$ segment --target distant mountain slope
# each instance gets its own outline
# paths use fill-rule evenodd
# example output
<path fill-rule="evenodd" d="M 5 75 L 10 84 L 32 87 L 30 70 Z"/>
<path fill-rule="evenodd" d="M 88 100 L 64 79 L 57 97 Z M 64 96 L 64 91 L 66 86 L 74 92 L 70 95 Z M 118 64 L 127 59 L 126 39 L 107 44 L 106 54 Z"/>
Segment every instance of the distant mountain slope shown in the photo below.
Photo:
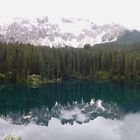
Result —
<path fill-rule="evenodd" d="M 140 32 L 136 30 L 131 31 L 127 30 L 125 32 L 118 37 L 117 42 L 124 43 L 140 43 Z"/>

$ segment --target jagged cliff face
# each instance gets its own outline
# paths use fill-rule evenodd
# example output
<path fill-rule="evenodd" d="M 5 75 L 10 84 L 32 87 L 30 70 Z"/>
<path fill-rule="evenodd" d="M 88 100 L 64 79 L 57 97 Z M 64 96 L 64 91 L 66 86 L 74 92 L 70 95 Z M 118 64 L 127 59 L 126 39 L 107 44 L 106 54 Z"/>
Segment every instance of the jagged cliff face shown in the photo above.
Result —
<path fill-rule="evenodd" d="M 41 18 L 35 19 L 37 20 L 33 22 L 27 19 L 17 18 L 14 19 L 12 23 L 8 24 L 9 25 L 0 26 L 0 41 L 9 42 L 15 42 L 30 43 L 36 45 L 43 45 L 52 47 L 53 46 L 58 47 L 62 47 L 66 45 L 76 47 L 82 47 L 86 44 L 90 44 L 92 45 L 96 44 L 109 42 L 116 41 L 118 37 L 122 35 L 126 30 L 125 28 L 119 25 L 115 24 L 105 25 L 99 26 L 88 20 L 82 19 L 68 19 L 64 18 L 59 21 L 55 22 L 49 20 L 48 17 L 43 17 L 45 18 Z"/>

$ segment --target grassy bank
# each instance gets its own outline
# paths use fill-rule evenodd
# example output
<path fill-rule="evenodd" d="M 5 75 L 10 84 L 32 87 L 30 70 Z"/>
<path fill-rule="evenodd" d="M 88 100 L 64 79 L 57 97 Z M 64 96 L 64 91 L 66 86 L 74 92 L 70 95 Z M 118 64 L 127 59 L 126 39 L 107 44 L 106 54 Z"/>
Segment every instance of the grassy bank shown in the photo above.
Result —
<path fill-rule="evenodd" d="M 131 77 L 130 77 L 123 75 L 118 74 L 114 75 L 112 73 L 104 71 L 100 71 L 98 72 L 94 75 L 93 76 L 91 75 L 84 75 L 76 73 L 73 74 L 68 77 L 70 78 L 65 79 L 61 78 L 55 79 L 47 79 L 40 76 L 42 75 L 31 74 L 33 75 L 28 75 L 26 79 L 21 79 L 23 80 L 19 81 L 18 80 L 18 84 L 22 84 L 27 85 L 33 87 L 38 87 L 44 84 L 48 84 L 61 82 L 63 80 L 77 79 L 86 80 L 93 80 L 110 81 L 127 81 L 140 82 L 140 77 L 138 76 L 134 76 L 132 73 Z M 12 79 L 14 79 L 12 75 L 14 74 L 10 73 L 3 73 L 5 74 L 0 73 L 0 84 L 15 83 L 17 83 Z"/>

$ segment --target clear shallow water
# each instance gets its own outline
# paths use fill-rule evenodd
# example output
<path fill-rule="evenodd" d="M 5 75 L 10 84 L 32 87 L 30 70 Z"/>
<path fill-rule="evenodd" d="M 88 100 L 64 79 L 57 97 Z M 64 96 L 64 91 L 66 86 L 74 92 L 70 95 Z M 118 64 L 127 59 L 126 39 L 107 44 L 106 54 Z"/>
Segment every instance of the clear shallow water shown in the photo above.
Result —
<path fill-rule="evenodd" d="M 124 84 L 124 83 L 107 82 L 87 81 L 76 81 L 73 80 L 69 81 L 65 81 L 61 83 L 51 84 L 44 86 L 35 89 L 27 87 L 14 85 L 10 86 L 1 86 L 0 89 L 0 138 L 1 139 L 7 134 L 13 134 L 19 136 L 21 136 L 23 140 L 30 140 L 31 138 L 35 140 L 66 140 L 90 140 L 94 139 L 99 140 L 138 140 L 140 136 L 139 132 L 140 128 L 140 85 L 131 83 Z"/>

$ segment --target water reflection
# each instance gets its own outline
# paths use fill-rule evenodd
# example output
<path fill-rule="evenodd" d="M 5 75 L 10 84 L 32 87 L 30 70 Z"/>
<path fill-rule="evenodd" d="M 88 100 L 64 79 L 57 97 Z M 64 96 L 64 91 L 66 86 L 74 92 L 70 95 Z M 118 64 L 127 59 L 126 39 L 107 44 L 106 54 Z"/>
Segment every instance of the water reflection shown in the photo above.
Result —
<path fill-rule="evenodd" d="M 52 140 L 66 140 L 64 139 L 71 140 L 94 140 L 92 139 L 99 140 L 138 140 L 140 136 L 139 132 L 140 128 L 140 118 L 140 114 L 139 113 L 135 114 L 129 114 L 122 120 L 118 120 L 106 119 L 102 117 L 98 117 L 94 120 L 90 121 L 89 123 L 85 123 L 81 125 L 75 123 L 72 125 L 61 125 L 60 120 L 54 118 L 50 120 L 49 127 L 41 126 L 34 124 L 31 123 L 26 126 L 24 125 L 13 125 L 2 119 L 0 119 L 0 140 L 6 134 L 11 134 L 19 136 L 23 137 L 22 138 L 22 140 L 31 140 L 29 139 L 38 140 L 47 140 L 45 139 Z"/>
<path fill-rule="evenodd" d="M 44 106 L 40 108 L 31 109 L 29 112 L 30 113 L 19 113 L 21 112 L 16 113 L 10 112 L 9 114 L 8 112 L 6 116 L 2 116 L 7 120 L 11 120 L 11 123 L 18 124 L 28 124 L 31 122 L 40 125 L 44 125 L 48 126 L 48 124 L 51 119 L 52 118 L 56 118 L 60 120 L 62 124 L 64 124 L 68 123 L 72 125 L 75 122 L 80 124 L 90 122 L 88 121 L 96 119 L 99 116 L 101 116 L 105 118 L 116 119 L 122 119 L 124 115 L 124 112 L 118 106 L 118 105 L 112 102 L 108 103 L 103 102 L 100 100 L 94 101 L 92 98 L 90 102 L 91 103 L 83 103 L 85 102 L 80 103 L 74 102 L 73 105 L 67 104 L 67 106 L 63 106 L 60 104 L 56 103 L 50 110 Z"/>
<path fill-rule="evenodd" d="M 16 85 L 0 87 L 0 140 L 7 134 L 15 134 L 21 136 L 23 140 L 30 140 L 30 138 L 37 140 L 47 140 L 45 139 L 54 140 L 66 140 L 90 140 L 94 139 L 99 140 L 134 140 L 139 138 L 140 136 L 138 132 L 140 128 L 140 114 L 138 113 L 140 110 L 140 88 L 139 84 L 129 83 L 102 82 L 92 81 L 77 81 L 73 80 L 56 84 L 52 84 L 44 86 L 34 89 L 33 88 Z"/>
<path fill-rule="evenodd" d="M 10 86 L 1 86 L 0 91 L 0 114 L 6 115 L 9 112 L 29 112 L 31 108 L 41 108 L 42 106 L 46 106 L 50 109 L 54 106 L 57 101 L 60 105 L 66 106 L 68 103 L 73 106 L 73 102 L 81 103 L 82 101 L 85 103 L 89 103 L 93 97 L 96 101 L 100 99 L 104 101 L 105 102 L 113 102 L 117 104 L 123 108 L 125 112 L 136 112 L 140 110 L 140 85 L 138 84 L 128 83 L 124 83 L 106 82 L 106 83 L 94 81 L 85 81 L 83 80 L 79 81 L 73 80 L 71 81 L 65 81 L 61 83 L 56 84 L 52 84 L 35 89 L 27 87 L 14 85 Z"/>

